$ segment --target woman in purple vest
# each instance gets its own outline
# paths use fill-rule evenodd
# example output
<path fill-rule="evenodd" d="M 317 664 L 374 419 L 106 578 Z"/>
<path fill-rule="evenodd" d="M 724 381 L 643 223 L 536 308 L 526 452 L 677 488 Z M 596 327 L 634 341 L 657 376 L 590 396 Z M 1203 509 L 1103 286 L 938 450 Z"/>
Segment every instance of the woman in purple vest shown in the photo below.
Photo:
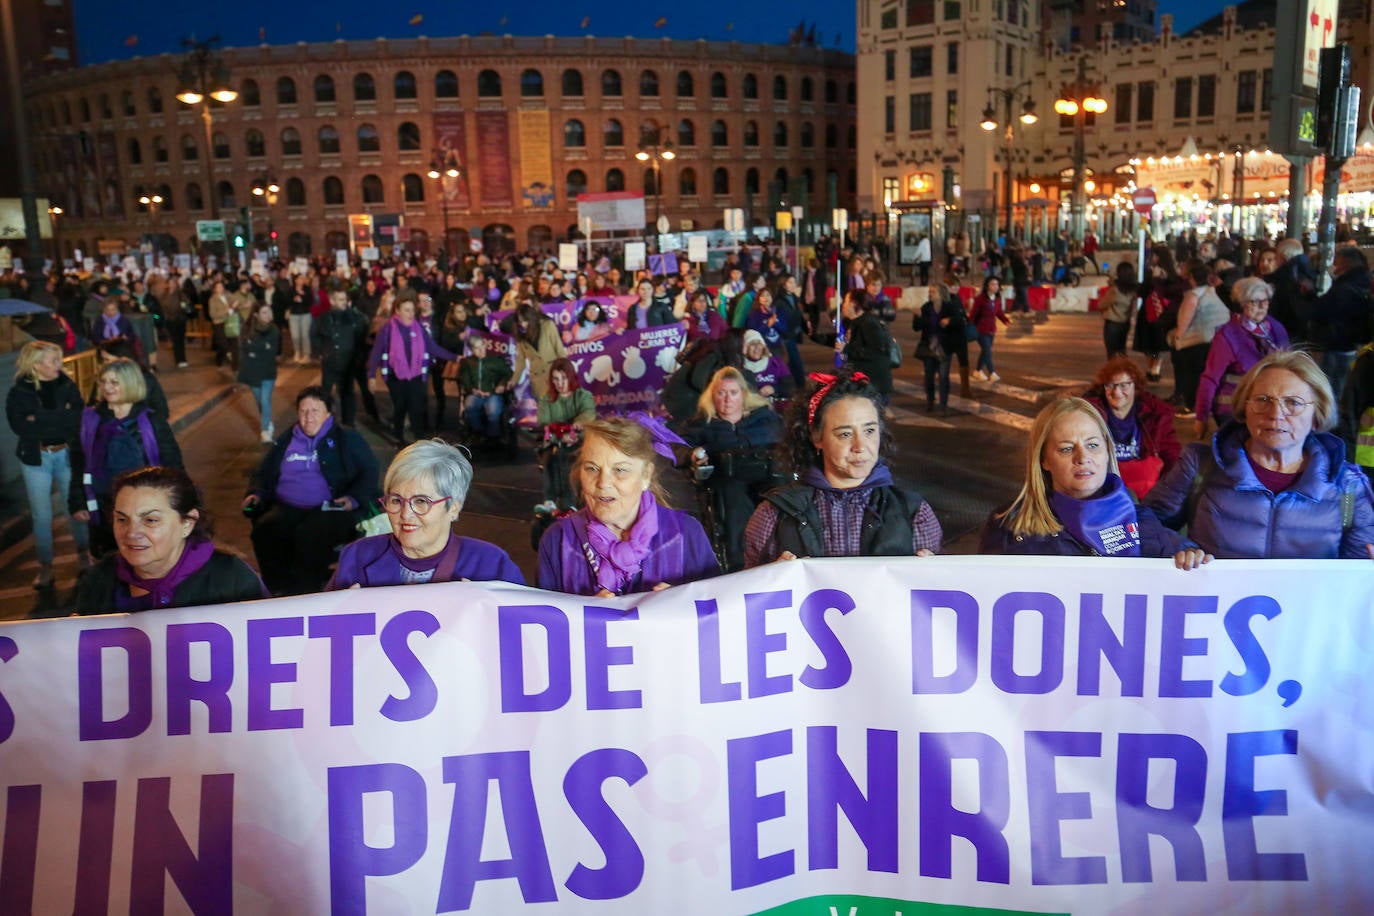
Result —
<path fill-rule="evenodd" d="M 92 554 L 98 557 L 114 551 L 115 545 L 110 519 L 113 482 L 120 474 L 148 466 L 183 467 L 182 455 L 168 421 L 150 409 L 143 374 L 137 363 L 129 359 L 116 359 L 103 367 L 97 379 L 98 402 L 83 411 L 77 445 L 71 451 L 72 477 L 68 501 L 73 518 L 90 522 L 90 541 Z"/>
<path fill-rule="evenodd" d="M 523 575 L 503 550 L 488 542 L 455 534 L 452 528 L 464 504 L 473 475 L 472 466 L 461 450 L 438 439 L 417 441 L 397 454 L 386 472 L 380 504 L 387 514 L 393 532 L 361 539 L 343 548 L 336 572 L 326 590 L 455 581 L 503 581 L 524 585 Z"/>
<path fill-rule="evenodd" d="M 442 372 L 441 360 L 456 361 L 460 357 L 436 343 L 425 323 L 416 319 L 416 303 L 410 299 L 397 302 L 395 316 L 382 325 L 377 335 L 368 364 L 369 376 L 374 375 L 380 370 L 392 399 L 393 413 L 392 428 L 397 443 L 403 443 L 406 417 L 410 417 L 412 431 L 418 439 L 428 436 L 427 403 L 428 376 L 432 372 Z"/>
<path fill-rule="evenodd" d="M 573 594 L 605 597 L 656 590 L 717 575 L 720 567 L 701 523 L 685 512 L 669 508 L 657 474 L 655 454 L 672 458 L 671 442 L 683 443 L 656 419 L 638 413 L 633 418 L 603 418 L 584 424 L 581 452 L 571 475 L 573 488 L 584 507 L 556 522 L 543 536 L 539 550 L 539 587 Z"/>

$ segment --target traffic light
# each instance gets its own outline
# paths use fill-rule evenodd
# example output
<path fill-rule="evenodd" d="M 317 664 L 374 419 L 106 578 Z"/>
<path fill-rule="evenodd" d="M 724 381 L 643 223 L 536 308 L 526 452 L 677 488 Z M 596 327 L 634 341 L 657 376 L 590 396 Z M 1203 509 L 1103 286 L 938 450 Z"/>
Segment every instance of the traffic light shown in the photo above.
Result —
<path fill-rule="evenodd" d="M 234 228 L 233 246 L 238 249 L 242 249 L 246 247 L 247 237 L 247 228 L 242 224 L 236 224 Z"/>
<path fill-rule="evenodd" d="M 274 243 L 278 238 L 278 232 L 274 229 L 270 231 L 270 238 Z"/>

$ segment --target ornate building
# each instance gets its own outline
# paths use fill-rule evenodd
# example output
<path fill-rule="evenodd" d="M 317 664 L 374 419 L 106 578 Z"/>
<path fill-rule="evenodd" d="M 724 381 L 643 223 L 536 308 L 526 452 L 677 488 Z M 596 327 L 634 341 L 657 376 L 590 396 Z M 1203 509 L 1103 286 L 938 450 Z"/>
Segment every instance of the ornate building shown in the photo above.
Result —
<path fill-rule="evenodd" d="M 77 69 L 27 82 L 24 87 L 41 193 L 65 210 L 57 231 L 63 253 L 96 252 L 158 238 L 160 247 L 185 250 L 194 244 L 195 220 L 209 219 L 212 208 L 232 225 L 248 207 L 257 246 L 277 237 L 282 254 L 319 254 L 350 245 L 350 215 L 371 214 L 376 244 L 404 243 L 409 250 L 434 251 L 446 236 L 453 247 L 479 238 L 493 248 L 546 247 L 577 232 L 576 196 L 583 192 L 644 191 L 649 214 L 657 207 L 675 230 L 721 226 L 724 208 L 743 207 L 762 225 L 781 204 L 807 206 L 809 218 L 827 221 L 830 206 L 854 206 L 856 144 L 854 58 L 842 52 L 803 47 L 661 40 L 490 36 L 226 48 L 220 55 L 238 99 L 210 104 L 212 138 L 206 151 L 200 108 L 177 101 L 179 58 L 165 55 Z M 669 147 L 675 158 L 641 162 L 635 154 Z M 269 179 L 280 189 L 276 195 L 253 195 Z"/>

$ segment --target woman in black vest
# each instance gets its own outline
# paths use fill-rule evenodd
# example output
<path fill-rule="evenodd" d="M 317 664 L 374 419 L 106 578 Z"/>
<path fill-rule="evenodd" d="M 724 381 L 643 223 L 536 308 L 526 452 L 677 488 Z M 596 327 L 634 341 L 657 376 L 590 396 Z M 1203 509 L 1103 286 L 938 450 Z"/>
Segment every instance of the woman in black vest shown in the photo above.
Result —
<path fill-rule="evenodd" d="M 843 369 L 835 376 L 812 373 L 810 386 L 791 401 L 785 444 L 788 459 L 798 482 L 769 492 L 749 520 L 744 537 L 745 566 L 750 568 L 779 558 L 850 556 L 931 556 L 941 548 L 942 529 L 930 505 L 914 492 L 897 487 L 883 457 L 892 447 L 884 422 L 882 396 L 864 373 Z"/>

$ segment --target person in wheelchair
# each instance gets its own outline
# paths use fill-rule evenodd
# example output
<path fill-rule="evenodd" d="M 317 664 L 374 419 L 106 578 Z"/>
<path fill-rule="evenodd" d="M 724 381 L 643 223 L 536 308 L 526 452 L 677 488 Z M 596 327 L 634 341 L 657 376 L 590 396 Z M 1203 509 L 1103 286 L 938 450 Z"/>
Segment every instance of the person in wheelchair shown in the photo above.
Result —
<path fill-rule="evenodd" d="M 783 483 L 775 469 L 771 450 L 782 440 L 784 428 L 781 418 L 771 407 L 768 399 L 753 389 L 740 370 L 729 366 L 718 369 L 700 398 L 697 417 L 682 431 L 687 444 L 678 448 L 679 463 L 691 466 L 694 478 L 704 486 L 703 507 L 709 523 L 706 527 L 728 572 L 743 568 L 743 537 L 745 525 L 765 491 Z"/>
<path fill-rule="evenodd" d="M 503 356 L 488 353 L 489 340 L 483 333 L 473 332 L 466 337 L 469 354 L 458 363 L 458 386 L 463 398 L 463 418 L 474 441 L 497 445 L 502 441 L 504 430 L 505 396 L 512 378 L 512 366 Z"/>
<path fill-rule="evenodd" d="M 581 425 L 596 418 L 596 405 L 591 392 L 581 386 L 576 369 L 568 357 L 560 357 L 550 364 L 547 389 L 538 396 L 536 419 L 542 431 L 542 443 L 539 449 L 543 472 L 545 501 L 535 508 L 539 515 L 574 509 L 577 501 L 572 491 L 569 474 L 579 446 Z"/>

